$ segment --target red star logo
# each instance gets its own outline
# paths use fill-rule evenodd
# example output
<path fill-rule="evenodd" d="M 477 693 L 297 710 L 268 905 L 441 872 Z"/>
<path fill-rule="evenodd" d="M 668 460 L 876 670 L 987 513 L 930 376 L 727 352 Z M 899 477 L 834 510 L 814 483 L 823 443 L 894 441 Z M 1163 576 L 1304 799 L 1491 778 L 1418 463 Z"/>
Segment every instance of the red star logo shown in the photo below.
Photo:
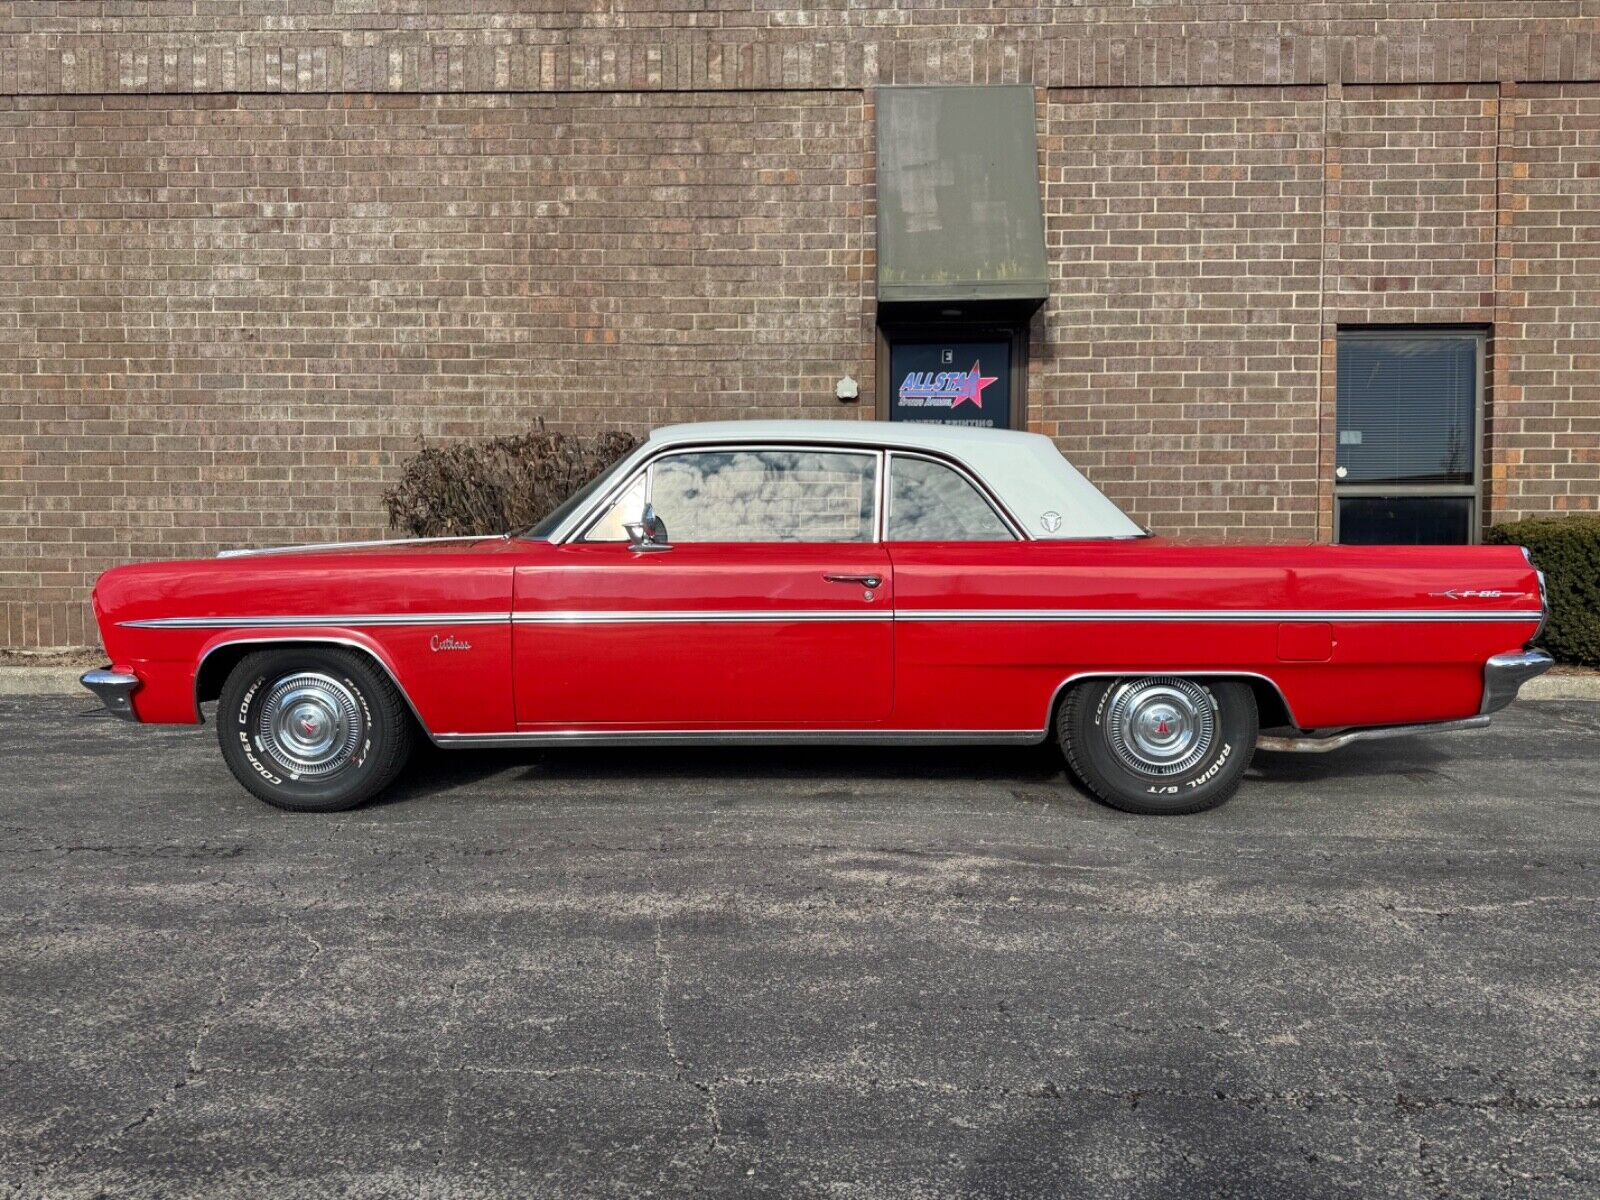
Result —
<path fill-rule="evenodd" d="M 976 360 L 968 373 L 961 378 L 961 386 L 955 394 L 951 405 L 952 409 L 969 400 L 981 409 L 982 405 L 982 390 L 996 381 L 998 377 L 981 377 L 981 363 Z"/>

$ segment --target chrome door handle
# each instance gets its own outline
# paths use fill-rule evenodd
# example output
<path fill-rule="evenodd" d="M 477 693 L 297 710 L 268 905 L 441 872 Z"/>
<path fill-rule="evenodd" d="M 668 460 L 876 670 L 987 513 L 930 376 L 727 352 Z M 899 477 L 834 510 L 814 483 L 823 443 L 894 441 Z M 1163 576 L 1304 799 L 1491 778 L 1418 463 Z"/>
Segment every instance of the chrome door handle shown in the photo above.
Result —
<path fill-rule="evenodd" d="M 857 584 L 870 589 L 876 589 L 882 582 L 880 576 L 873 575 L 826 574 L 824 580 L 830 582 L 848 584 Z"/>

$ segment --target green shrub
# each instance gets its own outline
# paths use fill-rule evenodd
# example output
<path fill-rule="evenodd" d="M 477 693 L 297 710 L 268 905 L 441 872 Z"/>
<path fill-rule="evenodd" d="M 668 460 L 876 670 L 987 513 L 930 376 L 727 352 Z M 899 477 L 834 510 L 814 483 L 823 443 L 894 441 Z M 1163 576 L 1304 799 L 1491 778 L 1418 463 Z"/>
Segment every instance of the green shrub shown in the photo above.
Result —
<path fill-rule="evenodd" d="M 423 447 L 404 464 L 399 482 L 384 494 L 391 527 L 418 537 L 504 533 L 532 526 L 562 503 L 566 498 L 637 446 L 634 435 L 614 431 L 591 435 L 566 435 L 544 431 L 542 425 L 533 433 L 478 442 Z"/>
<path fill-rule="evenodd" d="M 1486 540 L 1492 543 L 1523 545 L 1529 550 L 1535 566 L 1544 571 L 1552 613 L 1539 641 L 1554 657 L 1566 662 L 1600 666 L 1600 516 L 1577 516 L 1558 518 L 1541 518 L 1501 524 L 1490 528 Z"/>

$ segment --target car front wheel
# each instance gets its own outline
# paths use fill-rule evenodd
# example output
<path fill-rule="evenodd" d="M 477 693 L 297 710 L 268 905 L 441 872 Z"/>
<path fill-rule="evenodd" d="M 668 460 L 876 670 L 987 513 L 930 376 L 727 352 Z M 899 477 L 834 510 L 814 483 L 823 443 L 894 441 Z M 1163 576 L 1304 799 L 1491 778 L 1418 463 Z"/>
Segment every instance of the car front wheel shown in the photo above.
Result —
<path fill-rule="evenodd" d="M 1088 680 L 1071 688 L 1057 717 L 1057 737 L 1071 769 L 1092 793 L 1111 806 L 1133 813 L 1171 815 L 1194 813 L 1217 807 L 1233 795 L 1251 759 L 1257 734 L 1258 713 L 1250 686 L 1236 681 L 1197 680 L 1167 675 Z"/>
<path fill-rule="evenodd" d="M 217 718 L 219 745 L 229 768 L 246 789 L 269 804 L 291 811 L 328 812 L 349 809 L 376 795 L 396 777 L 411 752 L 412 730 L 403 700 L 388 676 L 362 655 L 332 647 L 295 647 L 251 652 L 234 668 L 221 689 Z"/>

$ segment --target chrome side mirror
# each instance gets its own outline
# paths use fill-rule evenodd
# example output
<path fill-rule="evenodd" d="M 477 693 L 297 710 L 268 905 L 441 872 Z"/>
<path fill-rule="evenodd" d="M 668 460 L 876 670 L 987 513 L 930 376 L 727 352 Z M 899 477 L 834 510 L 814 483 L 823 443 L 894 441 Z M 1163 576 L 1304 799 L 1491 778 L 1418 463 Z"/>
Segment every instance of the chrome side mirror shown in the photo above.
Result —
<path fill-rule="evenodd" d="M 639 521 L 624 524 L 624 528 L 628 536 L 631 550 L 639 552 L 666 550 L 671 549 L 665 522 L 660 519 L 655 512 L 652 504 L 647 503 L 644 507 Z"/>

